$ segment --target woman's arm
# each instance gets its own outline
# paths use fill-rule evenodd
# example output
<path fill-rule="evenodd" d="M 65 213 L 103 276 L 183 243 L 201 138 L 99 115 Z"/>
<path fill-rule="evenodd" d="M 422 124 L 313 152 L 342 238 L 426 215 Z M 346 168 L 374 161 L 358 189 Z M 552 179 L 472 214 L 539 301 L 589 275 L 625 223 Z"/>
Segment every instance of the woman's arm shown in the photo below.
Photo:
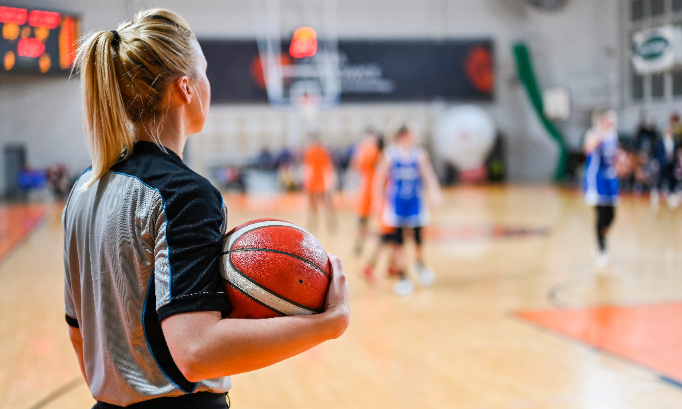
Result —
<path fill-rule="evenodd" d="M 88 383 L 87 376 L 85 370 L 83 354 L 83 342 L 82 335 L 79 328 L 69 326 L 69 337 L 73 346 L 75 352 L 77 356 L 80 368 L 86 383 Z"/>
<path fill-rule="evenodd" d="M 603 138 L 601 133 L 597 131 L 593 130 L 589 130 L 585 135 L 585 139 L 583 145 L 583 150 L 585 154 L 589 154 L 594 151 L 598 147 L 601 142 Z"/>
<path fill-rule="evenodd" d="M 426 151 L 422 149 L 419 158 L 419 167 L 426 185 L 427 191 L 432 205 L 437 207 L 442 203 L 442 196 L 437 176 Z"/>
<path fill-rule="evenodd" d="M 330 259 L 332 266 L 332 279 L 327 297 L 325 312 L 316 315 L 279 317 L 268 319 L 221 319 L 220 312 L 195 312 L 172 315 L 161 322 L 165 338 L 174 361 L 185 377 L 191 382 L 246 372 L 262 368 L 289 358 L 307 350 L 325 341 L 340 337 L 349 325 L 350 315 L 348 286 L 340 259 L 330 254 Z"/>

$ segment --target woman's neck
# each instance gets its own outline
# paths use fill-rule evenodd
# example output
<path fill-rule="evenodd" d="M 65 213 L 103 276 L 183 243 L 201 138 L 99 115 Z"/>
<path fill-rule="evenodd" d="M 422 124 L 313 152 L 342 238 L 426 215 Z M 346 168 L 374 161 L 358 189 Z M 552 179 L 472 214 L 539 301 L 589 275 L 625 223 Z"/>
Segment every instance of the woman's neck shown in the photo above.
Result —
<path fill-rule="evenodd" d="M 135 125 L 135 137 L 136 141 L 144 141 L 158 143 L 178 155 L 182 160 L 185 145 L 187 140 L 187 136 L 184 131 L 182 120 L 180 115 L 174 115 L 170 110 L 164 115 L 162 120 L 158 123 L 151 122 Z"/>

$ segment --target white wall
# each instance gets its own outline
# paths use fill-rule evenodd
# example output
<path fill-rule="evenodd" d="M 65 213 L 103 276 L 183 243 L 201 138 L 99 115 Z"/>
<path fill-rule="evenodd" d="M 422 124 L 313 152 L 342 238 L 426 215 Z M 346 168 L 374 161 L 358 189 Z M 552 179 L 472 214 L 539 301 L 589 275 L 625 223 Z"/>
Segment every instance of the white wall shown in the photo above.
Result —
<path fill-rule="evenodd" d="M 619 0 L 570 0 L 563 10 L 551 13 L 532 10 L 517 0 L 338 0 L 337 30 L 340 38 L 455 38 L 488 36 L 494 38 L 496 50 L 496 101 L 487 106 L 507 138 L 508 170 L 512 180 L 550 181 L 554 166 L 557 150 L 536 119 L 524 90 L 518 81 L 511 46 L 517 40 L 526 41 L 532 51 L 540 86 L 563 86 L 571 92 L 575 116 L 561 126 L 571 147 L 579 146 L 590 109 L 618 103 L 619 67 L 616 56 L 619 45 Z M 16 77 L 0 76 L 0 147 L 11 141 L 23 141 L 29 146 L 29 165 L 40 167 L 67 160 L 75 168 L 83 167 L 87 157 L 82 134 L 78 82 L 60 78 Z M 91 0 L 84 2 L 73 0 L 48 0 L 16 1 L 12 4 L 78 12 L 82 14 L 84 31 L 114 29 L 119 21 L 129 17 L 137 10 L 151 6 L 162 6 L 176 10 L 186 18 L 199 37 L 254 38 L 253 4 L 260 0 L 153 0 Z M 430 122 L 443 108 L 429 104 L 365 106 L 349 105 L 324 114 L 331 123 L 345 123 L 341 118 L 370 116 L 373 123 L 381 123 L 396 113 Z M 208 139 L 218 140 L 222 129 L 234 129 L 228 122 L 240 116 L 265 118 L 269 123 L 282 123 L 282 112 L 263 107 L 214 106 L 206 132 Z M 285 24 L 296 24 L 295 19 L 305 13 L 285 12 Z M 190 148 L 194 159 L 206 148 L 205 144 Z M 280 141 L 288 131 L 282 128 L 282 135 L 269 137 Z M 351 141 L 358 135 L 346 135 Z M 191 143 L 201 140 L 199 134 Z M 0 184 L 5 182 L 0 173 Z M 425 123 L 426 132 L 431 124 Z"/>
<path fill-rule="evenodd" d="M 655 124 L 660 131 L 669 121 L 671 113 L 675 112 L 682 113 L 682 97 L 672 95 L 672 72 L 662 72 L 665 77 L 665 94 L 663 98 L 652 98 L 650 78 L 645 78 L 645 95 L 642 100 L 636 101 L 631 97 L 631 87 L 632 51 L 628 48 L 622 46 L 619 50 L 619 57 L 621 65 L 621 70 L 624 74 L 619 84 L 622 97 L 620 101 L 619 112 L 619 129 L 624 134 L 634 135 L 642 113 L 646 113 L 646 120 L 648 124 Z M 630 22 L 631 0 L 620 0 L 621 25 L 620 38 L 622 44 L 630 44 L 633 34 L 642 30 L 667 25 L 674 25 L 679 26 L 682 19 L 682 11 L 671 12 L 669 11 L 662 15 L 637 22 Z M 670 2 L 665 7 L 670 8 Z"/>

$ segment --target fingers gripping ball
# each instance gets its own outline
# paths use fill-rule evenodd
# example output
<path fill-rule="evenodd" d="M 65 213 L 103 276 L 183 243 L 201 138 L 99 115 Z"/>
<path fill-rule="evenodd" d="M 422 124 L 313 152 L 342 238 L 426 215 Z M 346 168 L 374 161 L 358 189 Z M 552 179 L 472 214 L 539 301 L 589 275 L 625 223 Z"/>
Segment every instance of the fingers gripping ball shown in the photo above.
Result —
<path fill-rule="evenodd" d="M 233 308 L 230 318 L 269 318 L 279 316 L 316 314 L 324 310 L 327 291 L 329 287 L 331 267 L 327 254 L 317 239 L 303 229 L 289 222 L 271 219 L 261 219 L 248 222 L 234 228 L 224 237 L 222 254 L 220 258 L 220 270 L 225 283 L 225 289 Z"/>

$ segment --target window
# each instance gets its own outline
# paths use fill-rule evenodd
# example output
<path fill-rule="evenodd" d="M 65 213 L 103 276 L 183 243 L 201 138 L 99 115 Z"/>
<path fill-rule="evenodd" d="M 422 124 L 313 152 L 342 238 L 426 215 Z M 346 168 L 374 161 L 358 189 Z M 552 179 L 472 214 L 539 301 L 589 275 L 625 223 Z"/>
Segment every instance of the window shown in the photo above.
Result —
<path fill-rule="evenodd" d="M 651 75 L 651 95 L 653 99 L 662 99 L 665 95 L 665 78 L 664 74 L 659 73 Z"/>
<path fill-rule="evenodd" d="M 682 71 L 674 71 L 672 74 L 673 89 L 672 90 L 674 96 L 677 97 L 682 97 Z"/>
<path fill-rule="evenodd" d="M 643 19 L 644 17 L 644 0 L 633 0 L 631 4 L 631 20 L 634 21 L 638 21 Z M 678 0 L 678 1 L 682 1 L 682 0 Z"/>
<path fill-rule="evenodd" d="M 682 0 L 672 0 L 672 7 L 673 11 L 678 11 L 682 10 Z"/>
<path fill-rule="evenodd" d="M 633 100 L 642 100 L 644 96 L 644 77 L 638 74 L 633 70 L 632 79 L 632 96 Z"/>
<path fill-rule="evenodd" d="M 651 0 L 650 6 L 651 8 L 651 16 L 654 17 L 660 16 L 664 14 L 665 14 L 665 0 Z"/>

